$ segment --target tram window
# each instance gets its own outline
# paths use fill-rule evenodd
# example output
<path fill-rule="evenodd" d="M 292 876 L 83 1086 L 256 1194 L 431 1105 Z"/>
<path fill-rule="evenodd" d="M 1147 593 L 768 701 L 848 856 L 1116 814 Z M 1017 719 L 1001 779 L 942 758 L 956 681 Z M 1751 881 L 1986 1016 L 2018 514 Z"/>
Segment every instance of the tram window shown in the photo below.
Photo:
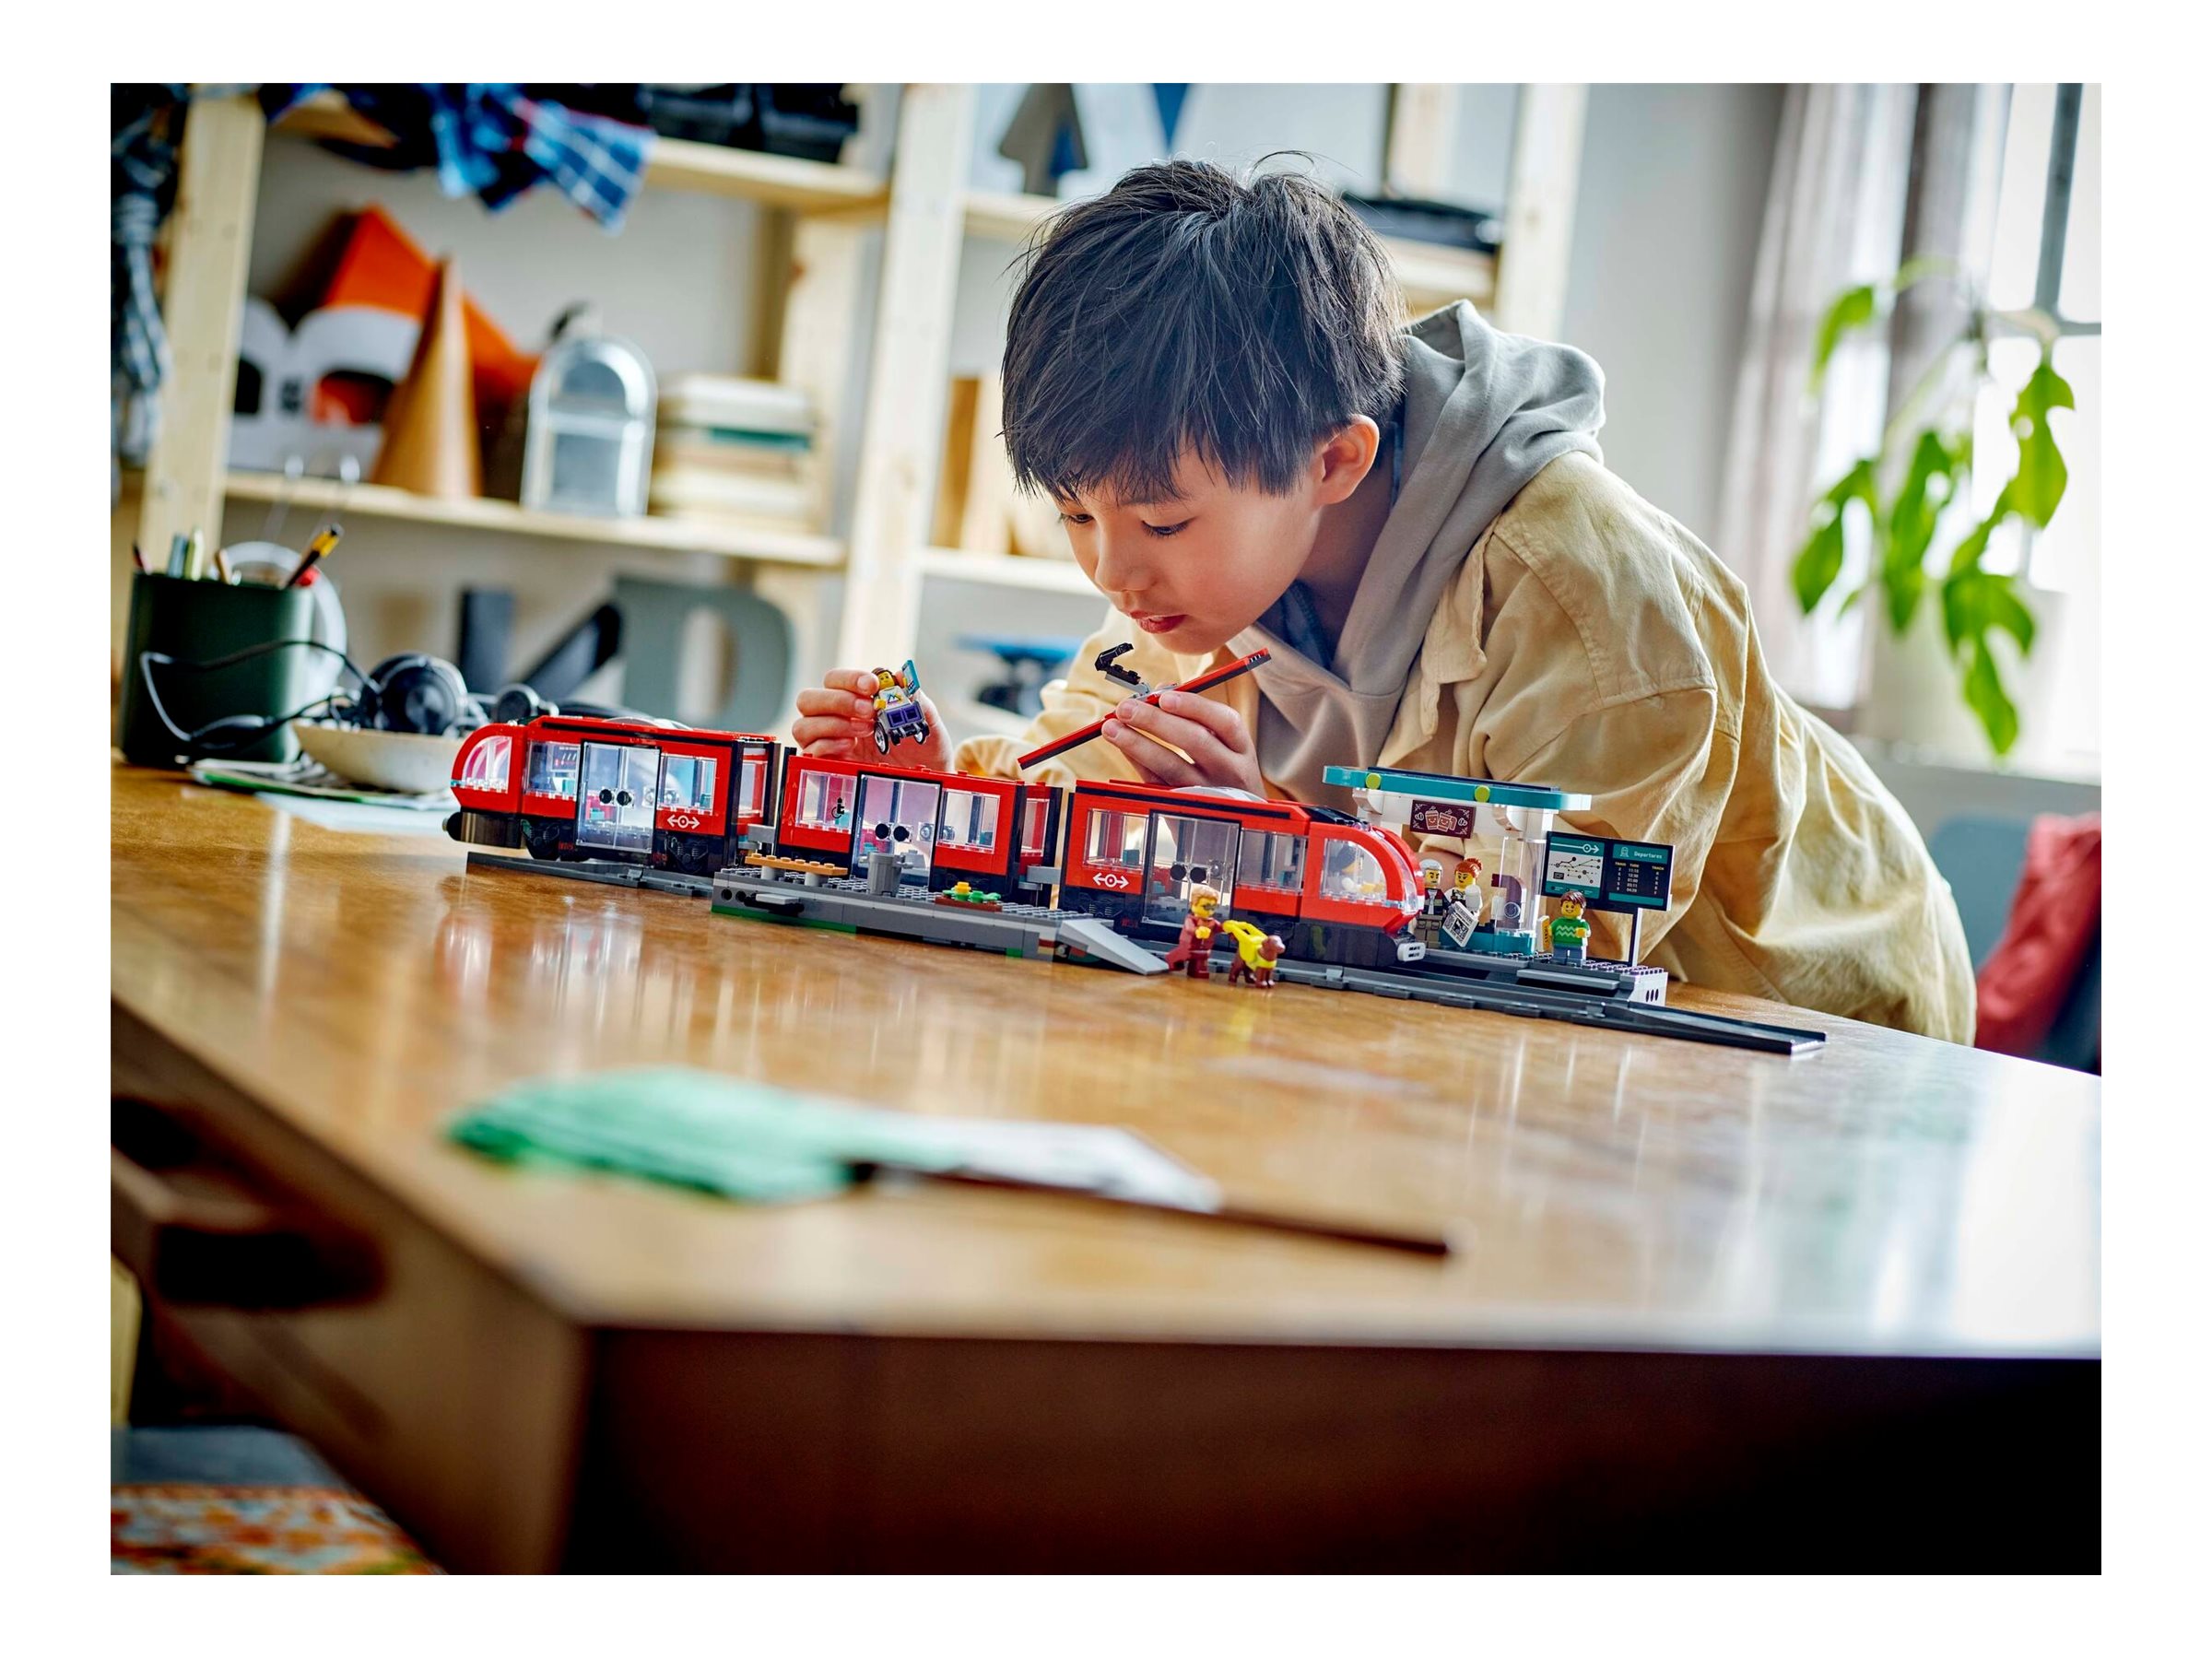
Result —
<path fill-rule="evenodd" d="M 1085 855 L 1089 863 L 1134 868 L 1141 865 L 1147 821 L 1145 815 L 1100 809 L 1091 811 Z"/>
<path fill-rule="evenodd" d="M 1357 902 L 1378 902 L 1386 899 L 1387 891 L 1380 861 L 1363 846 L 1347 839 L 1329 839 L 1324 844 L 1321 894 L 1327 899 Z"/>
<path fill-rule="evenodd" d="M 850 775 L 818 771 L 804 775 L 796 820 L 800 826 L 820 829 L 844 829 L 851 825 L 855 782 Z"/>
<path fill-rule="evenodd" d="M 542 742 L 530 745 L 526 783 L 527 792 L 534 794 L 574 799 L 577 792 L 581 746 L 574 743 Z"/>
<path fill-rule="evenodd" d="M 989 851 L 994 844 L 998 802 L 995 797 L 977 792 L 948 790 L 945 794 L 938 837 L 940 844 Z"/>
<path fill-rule="evenodd" d="M 1045 844 L 1050 806 L 1049 799 L 1030 800 L 1024 805 L 1021 852 L 1027 859 L 1042 859 L 1048 851 Z"/>
<path fill-rule="evenodd" d="M 711 814 L 714 806 L 714 787 L 717 767 L 713 758 L 671 755 L 664 755 L 660 807 Z"/>
<path fill-rule="evenodd" d="M 465 785 L 485 790 L 503 791 L 508 785 L 512 738 L 508 735 L 497 734 L 485 738 L 472 749 L 461 781 Z"/>
<path fill-rule="evenodd" d="M 1299 836 L 1288 833 L 1263 832 L 1247 834 L 1242 843 L 1238 873 L 1239 886 L 1287 893 L 1297 893 L 1302 885 L 1304 843 Z"/>
<path fill-rule="evenodd" d="M 766 763 L 757 757 L 747 757 L 739 762 L 740 774 L 737 810 L 741 816 L 751 817 L 758 816 L 761 804 Z"/>

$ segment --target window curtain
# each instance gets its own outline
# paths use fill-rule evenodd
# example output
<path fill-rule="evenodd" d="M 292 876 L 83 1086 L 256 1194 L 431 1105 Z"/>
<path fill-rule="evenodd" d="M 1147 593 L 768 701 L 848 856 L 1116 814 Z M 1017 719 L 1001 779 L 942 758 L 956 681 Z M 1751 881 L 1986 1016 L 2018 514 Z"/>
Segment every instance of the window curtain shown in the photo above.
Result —
<path fill-rule="evenodd" d="M 1877 331 L 1861 332 L 1834 355 L 1818 397 L 1808 392 L 1815 337 L 1822 316 L 1841 288 L 1890 276 L 1898 268 L 1908 203 L 1918 88 L 1909 85 L 1791 85 L 1786 93 L 1755 266 L 1745 344 L 1732 418 L 1716 550 L 1747 582 L 1767 660 L 1786 689 L 1817 709 L 1847 710 L 1858 698 L 1865 651 L 1863 615 L 1832 616 L 1832 603 L 1810 619 L 1800 613 L 1790 569 L 1807 532 L 1815 495 L 1879 440 L 1887 402 L 1889 351 Z M 1864 575 L 1870 548 L 1854 520 L 1841 592 Z"/>

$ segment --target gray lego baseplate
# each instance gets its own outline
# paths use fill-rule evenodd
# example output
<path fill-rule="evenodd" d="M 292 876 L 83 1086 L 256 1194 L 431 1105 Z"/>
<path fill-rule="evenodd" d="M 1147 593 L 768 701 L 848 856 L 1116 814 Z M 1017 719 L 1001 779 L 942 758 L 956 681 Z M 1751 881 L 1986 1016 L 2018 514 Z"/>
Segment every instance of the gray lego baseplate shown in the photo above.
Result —
<path fill-rule="evenodd" d="M 893 894 L 872 894 L 865 880 L 850 877 L 800 877 L 751 866 L 731 866 L 718 873 L 712 882 L 712 908 L 717 913 L 800 922 L 995 951 L 1026 958 L 1052 955 L 1073 955 L 1147 975 L 1167 971 L 1159 956 L 1082 912 L 1012 901 L 991 907 L 950 901 L 911 884 Z"/>

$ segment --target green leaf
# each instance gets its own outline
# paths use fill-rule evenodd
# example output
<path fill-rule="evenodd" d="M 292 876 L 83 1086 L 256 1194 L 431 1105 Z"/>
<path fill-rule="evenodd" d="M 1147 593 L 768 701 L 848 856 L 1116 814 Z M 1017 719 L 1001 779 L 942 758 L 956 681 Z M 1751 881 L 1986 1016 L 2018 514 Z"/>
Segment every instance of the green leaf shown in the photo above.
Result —
<path fill-rule="evenodd" d="M 2012 429 L 2018 442 L 2019 465 L 2010 488 L 2014 509 L 2039 527 L 2047 527 L 2064 495 L 2068 480 L 2067 469 L 2050 429 L 2048 417 L 2053 408 L 2075 408 L 2074 392 L 2044 356 L 2018 398 L 2011 418 Z"/>
<path fill-rule="evenodd" d="M 1793 567 L 1793 583 L 1803 612 L 1809 616 L 1840 575 L 1844 557 L 1843 527 L 1841 508 L 1830 507 L 1822 516 L 1797 556 Z"/>
<path fill-rule="evenodd" d="M 1952 497 L 1960 451 L 1932 429 L 1920 434 L 1905 477 L 1890 512 L 1883 553 L 1880 580 L 1888 598 L 1892 630 L 1901 635 L 1908 628 L 1925 588 L 1924 559 L 1943 507 Z"/>
<path fill-rule="evenodd" d="M 1827 366 L 1843 334 L 1874 322 L 1877 308 L 1877 295 L 1874 285 L 1860 285 L 1840 294 L 1823 318 L 1817 335 L 1810 382 L 1811 389 L 1817 393 L 1822 384 Z"/>
<path fill-rule="evenodd" d="M 1840 576 L 1844 558 L 1844 512 L 1853 500 L 1864 501 L 1870 513 L 1876 513 L 1875 458 L 1862 458 L 1830 488 L 1815 506 L 1813 528 L 1793 564 L 1792 580 L 1804 614 L 1810 614 Z"/>
<path fill-rule="evenodd" d="M 2013 577 L 1991 575 L 1988 579 L 1992 584 L 1983 596 L 1984 616 L 1988 625 L 2011 635 L 2024 656 L 2031 651 L 2036 635 L 2036 622 L 2032 614 L 2018 597 Z"/>
<path fill-rule="evenodd" d="M 1963 678 L 1963 693 L 1966 702 L 1981 723 L 1995 754 L 2001 757 L 2011 749 L 2018 735 L 2018 713 L 2004 687 L 1994 658 L 1985 641 L 1975 640 Z"/>
<path fill-rule="evenodd" d="M 1975 526 L 1952 552 L 1947 573 L 1954 577 L 1974 568 L 1984 552 L 1994 530 L 2011 512 L 2011 486 L 2009 482 L 2000 492 L 1988 515 Z"/>

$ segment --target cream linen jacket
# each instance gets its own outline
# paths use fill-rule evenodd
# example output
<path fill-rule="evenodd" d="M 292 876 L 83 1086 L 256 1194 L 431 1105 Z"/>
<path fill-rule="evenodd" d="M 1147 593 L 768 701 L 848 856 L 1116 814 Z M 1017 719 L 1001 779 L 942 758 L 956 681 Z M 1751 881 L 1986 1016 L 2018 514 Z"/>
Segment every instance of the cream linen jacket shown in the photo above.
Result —
<path fill-rule="evenodd" d="M 1770 677 L 1755 635 L 1745 585 L 1691 535 L 1588 456 L 1569 453 L 1546 466 L 1484 533 L 1430 621 L 1382 753 L 1343 761 L 1542 784 L 1591 795 L 1591 808 L 1560 817 L 1573 831 L 1671 843 L 1676 851 L 1671 908 L 1645 923 L 1643 959 L 1685 980 L 1967 1043 L 1973 1030 L 1974 978 L 1955 902 L 1910 820 L 1847 741 L 1795 704 Z M 969 773 L 1014 778 L 1018 754 L 1101 717 L 1122 696 L 1090 664 L 1107 645 L 1135 640 L 1122 663 L 1156 686 L 1187 678 L 1236 652 L 1201 658 L 1171 654 L 1116 614 L 1082 648 L 1068 679 L 1051 686 L 1025 740 L 986 736 L 960 745 L 955 767 Z M 1034 770 L 1032 782 L 1135 776 L 1113 747 L 1099 739 Z M 1258 688 L 1246 676 L 1206 694 L 1232 706 L 1253 729 Z M 1626 919 L 1593 913 L 1592 955 L 1622 955 Z"/>

